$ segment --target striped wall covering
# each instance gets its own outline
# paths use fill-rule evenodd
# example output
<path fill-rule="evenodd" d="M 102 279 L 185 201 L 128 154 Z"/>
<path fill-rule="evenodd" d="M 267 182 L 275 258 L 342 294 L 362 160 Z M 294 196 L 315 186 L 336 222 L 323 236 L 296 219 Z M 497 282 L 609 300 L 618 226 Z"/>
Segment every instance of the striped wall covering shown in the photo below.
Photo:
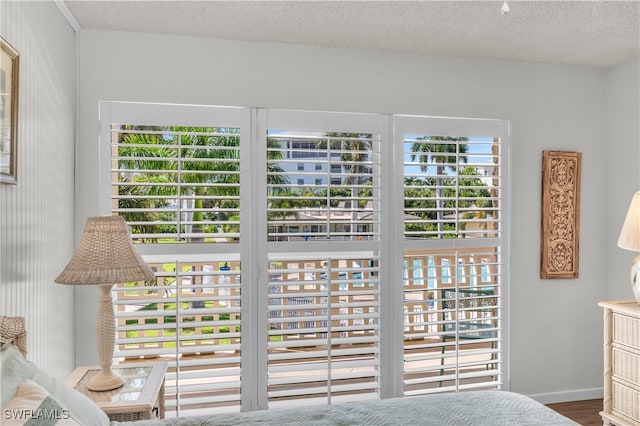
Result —
<path fill-rule="evenodd" d="M 26 318 L 28 337 L 28 358 L 55 377 L 65 377 L 74 366 L 74 289 L 54 283 L 54 279 L 70 259 L 75 245 L 74 232 L 75 49 L 75 34 L 53 1 L 21 2 L 4 2 L 0 3 L 0 34 L 20 53 L 19 109 L 17 185 L 0 185 L 0 315 L 20 315 Z"/>

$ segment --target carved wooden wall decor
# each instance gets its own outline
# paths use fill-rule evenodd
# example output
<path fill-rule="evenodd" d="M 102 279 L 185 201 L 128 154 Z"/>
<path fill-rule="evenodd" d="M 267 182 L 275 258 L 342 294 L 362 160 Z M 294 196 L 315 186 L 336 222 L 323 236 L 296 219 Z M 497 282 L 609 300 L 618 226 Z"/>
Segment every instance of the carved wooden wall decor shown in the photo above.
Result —
<path fill-rule="evenodd" d="M 542 199 L 541 222 L 541 264 L 540 275 L 542 279 L 561 278 L 577 278 L 579 271 L 579 245 L 581 156 L 581 152 L 553 151 L 543 151 L 542 168 Z"/>

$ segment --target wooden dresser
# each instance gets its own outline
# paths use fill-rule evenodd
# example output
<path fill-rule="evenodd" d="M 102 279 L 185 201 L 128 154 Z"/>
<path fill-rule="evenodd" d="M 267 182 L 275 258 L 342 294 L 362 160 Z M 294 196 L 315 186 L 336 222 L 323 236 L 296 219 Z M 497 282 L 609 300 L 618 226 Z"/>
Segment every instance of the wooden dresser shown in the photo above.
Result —
<path fill-rule="evenodd" d="M 604 425 L 630 426 L 640 426 L 640 307 L 635 300 L 624 301 L 599 302 L 599 306 L 604 307 L 604 393 L 603 410 L 601 414 Z"/>

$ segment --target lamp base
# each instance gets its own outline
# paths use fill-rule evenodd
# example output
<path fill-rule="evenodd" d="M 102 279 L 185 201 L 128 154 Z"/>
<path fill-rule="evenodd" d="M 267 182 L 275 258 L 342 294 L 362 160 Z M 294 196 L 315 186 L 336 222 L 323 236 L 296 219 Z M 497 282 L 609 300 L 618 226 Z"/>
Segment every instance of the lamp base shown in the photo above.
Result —
<path fill-rule="evenodd" d="M 88 381 L 87 388 L 92 391 L 106 391 L 116 389 L 120 387 L 124 384 L 124 380 L 119 376 L 113 373 L 111 368 L 115 341 L 115 320 L 111 295 L 112 284 L 99 285 L 101 294 L 98 313 L 98 320 L 96 329 L 98 353 L 100 361 L 100 371 Z"/>
<path fill-rule="evenodd" d="M 631 270 L 631 285 L 635 300 L 640 306 L 640 255 L 633 260 Z"/>
<path fill-rule="evenodd" d="M 87 388 L 92 391 L 107 391 L 119 388 L 124 385 L 124 379 L 117 375 L 111 372 L 105 372 L 102 368 L 98 373 L 90 379 L 87 385 Z"/>

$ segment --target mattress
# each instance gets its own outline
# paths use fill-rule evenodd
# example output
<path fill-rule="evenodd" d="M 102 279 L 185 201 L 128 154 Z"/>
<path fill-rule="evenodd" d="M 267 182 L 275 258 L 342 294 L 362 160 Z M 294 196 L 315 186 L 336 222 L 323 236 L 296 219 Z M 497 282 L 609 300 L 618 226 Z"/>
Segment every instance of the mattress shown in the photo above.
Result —
<path fill-rule="evenodd" d="M 146 420 L 134 422 L 113 422 L 111 426 L 149 426 L 153 425 L 174 426 L 184 426 L 289 425 L 293 426 L 322 425 L 374 425 L 492 426 L 544 425 L 549 426 L 578 425 L 578 424 L 525 395 L 504 391 L 475 391 L 457 393 L 397 398 L 324 406 L 317 406 L 278 410 L 266 410 L 227 414 L 214 414 L 207 416 L 181 417 L 159 420 Z"/>

